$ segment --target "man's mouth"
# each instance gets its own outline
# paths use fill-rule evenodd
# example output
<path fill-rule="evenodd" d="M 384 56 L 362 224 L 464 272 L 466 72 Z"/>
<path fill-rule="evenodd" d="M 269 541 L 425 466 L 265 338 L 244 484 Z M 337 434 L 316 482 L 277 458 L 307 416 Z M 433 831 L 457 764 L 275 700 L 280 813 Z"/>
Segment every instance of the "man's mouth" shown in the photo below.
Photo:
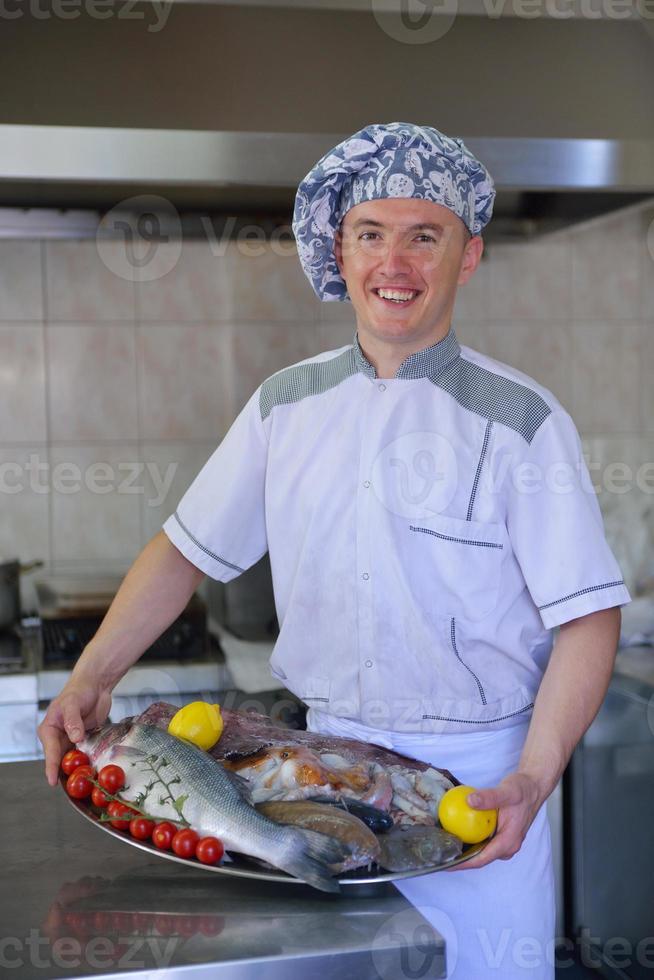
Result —
<path fill-rule="evenodd" d="M 420 291 L 411 289 L 402 289 L 376 288 L 371 291 L 376 295 L 378 299 L 386 304 L 400 307 L 410 305 L 419 294 Z"/>

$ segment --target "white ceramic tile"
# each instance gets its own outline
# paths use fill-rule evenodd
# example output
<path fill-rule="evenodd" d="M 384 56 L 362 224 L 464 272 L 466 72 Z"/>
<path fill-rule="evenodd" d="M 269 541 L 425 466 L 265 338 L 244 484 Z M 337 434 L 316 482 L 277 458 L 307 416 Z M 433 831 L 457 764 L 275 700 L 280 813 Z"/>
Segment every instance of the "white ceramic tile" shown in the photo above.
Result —
<path fill-rule="evenodd" d="M 101 325 L 49 324 L 46 335 L 49 385 L 49 405 L 51 436 L 55 440 L 136 439 L 138 434 L 137 411 L 136 364 L 134 326 L 115 323 Z"/>
<path fill-rule="evenodd" d="M 226 333 L 228 340 L 229 387 L 231 398 L 232 411 L 234 415 L 240 410 L 260 384 L 273 373 L 317 353 L 315 324 L 267 322 L 241 322 L 228 325 Z"/>
<path fill-rule="evenodd" d="M 103 257 L 111 258 L 113 251 L 118 259 L 124 251 L 123 241 L 103 242 L 103 255 L 99 253 L 95 240 L 58 240 L 46 242 L 46 265 L 47 319 L 51 321 L 135 320 L 136 314 L 134 282 L 113 270 Z"/>
<path fill-rule="evenodd" d="M 607 538 L 615 554 L 628 587 L 633 590 L 644 587 L 647 582 L 654 583 L 654 438 L 650 436 L 613 436 L 599 435 L 583 439 L 584 453 L 602 511 Z"/>
<path fill-rule="evenodd" d="M 642 354 L 641 358 L 642 370 L 642 383 L 640 387 L 641 401 L 641 428 L 643 432 L 650 433 L 654 432 L 654 384 L 653 380 L 654 368 L 654 315 L 642 325 Z"/>
<path fill-rule="evenodd" d="M 176 326 L 144 325 L 139 328 L 138 342 L 139 354 L 139 384 L 141 435 L 143 439 L 217 441 L 222 438 L 232 418 L 231 407 L 232 397 L 228 386 L 230 355 L 229 330 L 224 324 L 186 324 Z"/>
<path fill-rule="evenodd" d="M 638 212 L 610 216 L 578 232 L 571 232 L 573 287 L 573 314 L 576 319 L 635 319 L 641 316 L 642 219 Z"/>
<path fill-rule="evenodd" d="M 319 304 L 301 269 L 295 250 L 285 246 L 282 252 L 270 243 L 249 243 L 235 241 L 211 244 L 206 239 L 184 243 L 180 254 L 177 242 L 159 248 L 153 265 L 154 273 L 159 263 L 162 275 L 150 282 L 138 285 L 140 320 L 171 322 L 232 320 L 237 319 L 304 320 L 316 322 Z"/>
<path fill-rule="evenodd" d="M 643 324 L 612 321 L 597 321 L 589 323 L 583 322 L 573 324 L 574 342 L 573 367 L 573 416 L 580 431 L 585 434 L 600 433 L 610 434 L 639 432 L 640 426 L 641 375 L 643 342 Z"/>
<path fill-rule="evenodd" d="M 485 336 L 484 329 L 486 325 L 484 321 L 470 320 L 465 320 L 457 318 L 452 325 L 455 328 L 456 336 L 460 344 L 470 347 L 474 350 L 486 353 L 487 340 L 484 340 Z"/>
<path fill-rule="evenodd" d="M 324 351 L 336 349 L 352 342 L 356 331 L 356 323 L 353 321 L 335 321 L 329 322 L 321 322 L 317 324 L 317 351 Z"/>
<path fill-rule="evenodd" d="M 499 320 L 552 320 L 569 318 L 571 314 L 571 247 L 567 239 L 551 241 L 538 239 L 519 243 L 508 243 L 495 247 L 490 262 L 490 317 Z"/>
<path fill-rule="evenodd" d="M 486 319 L 490 314 L 490 286 L 493 266 L 495 261 L 494 246 L 486 248 L 480 264 L 466 284 L 458 286 L 453 315 L 453 321 L 455 328 L 459 319 L 464 320 Z"/>
<path fill-rule="evenodd" d="M 172 322 L 218 320 L 230 317 L 232 306 L 226 256 L 228 245 L 218 243 L 214 252 L 206 239 L 195 241 L 186 241 L 182 244 L 177 240 L 158 245 L 150 266 L 151 280 L 137 284 L 139 320 L 144 321 L 161 321 Z"/>
<path fill-rule="evenodd" d="M 136 447 L 115 445 L 91 446 L 73 446 L 53 445 L 51 449 L 52 521 L 53 560 L 131 561 L 139 552 L 141 545 L 140 502 L 143 479 Z"/>
<path fill-rule="evenodd" d="M 319 301 L 317 313 L 317 318 L 319 323 L 344 323 L 352 326 L 356 325 L 356 313 L 352 304 L 350 301 L 328 301 L 330 302 Z"/>
<path fill-rule="evenodd" d="M 41 262 L 41 243 L 37 241 L 7 239 L 0 241 L 0 320 L 40 320 L 43 316 Z"/>
<path fill-rule="evenodd" d="M 142 506 L 144 533 L 148 540 L 161 529 L 162 524 L 175 510 L 180 500 L 206 461 L 216 448 L 217 444 L 175 443 L 143 444 L 142 449 L 142 460 L 144 464 Z"/>
<path fill-rule="evenodd" d="M 2 446 L 0 452 L 0 555 L 7 558 L 17 557 L 24 561 L 36 559 L 49 560 L 48 479 L 48 453 L 45 447 L 12 447 Z"/>
<path fill-rule="evenodd" d="M 226 257 L 231 297 L 233 319 L 288 321 L 294 320 L 311 324 L 317 320 L 321 306 L 342 304 L 320 304 L 300 265 L 295 246 L 258 243 L 253 247 L 245 241 L 231 242 Z"/>
<path fill-rule="evenodd" d="M 642 262 L 641 267 L 642 309 L 642 315 L 644 319 L 654 322 L 654 207 L 647 207 L 641 215 L 641 225 L 640 238 Z"/>
<path fill-rule="evenodd" d="M 14 323 L 0 323 L 0 442 L 40 442 L 46 440 L 45 379 L 43 342 L 43 325 L 15 321 Z"/>
<path fill-rule="evenodd" d="M 570 326 L 559 322 L 527 321 L 508 323 L 487 322 L 469 326 L 467 333 L 471 338 L 468 345 L 526 374 L 551 391 L 569 411 L 572 407 L 572 376 L 571 363 L 573 346 Z"/>

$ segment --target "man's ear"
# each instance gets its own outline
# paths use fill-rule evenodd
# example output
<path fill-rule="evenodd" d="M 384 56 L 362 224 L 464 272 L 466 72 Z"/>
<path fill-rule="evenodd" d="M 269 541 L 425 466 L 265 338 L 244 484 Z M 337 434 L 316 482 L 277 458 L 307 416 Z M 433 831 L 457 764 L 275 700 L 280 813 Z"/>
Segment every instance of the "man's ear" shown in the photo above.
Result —
<path fill-rule="evenodd" d="M 468 282 L 477 268 L 481 259 L 484 249 L 484 245 L 482 237 L 478 235 L 471 238 L 466 244 L 462 258 L 460 270 L 457 285 L 462 285 Z"/>

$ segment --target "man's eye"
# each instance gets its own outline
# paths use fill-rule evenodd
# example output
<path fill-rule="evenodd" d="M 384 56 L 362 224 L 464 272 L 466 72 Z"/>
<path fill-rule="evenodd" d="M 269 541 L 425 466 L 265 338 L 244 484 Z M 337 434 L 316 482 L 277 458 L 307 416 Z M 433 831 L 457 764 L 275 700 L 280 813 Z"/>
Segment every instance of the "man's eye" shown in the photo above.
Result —
<path fill-rule="evenodd" d="M 370 240 L 365 236 L 376 236 L 379 234 L 375 232 L 365 232 L 360 235 L 360 240 Z"/>
<path fill-rule="evenodd" d="M 436 240 L 431 235 L 425 234 L 421 234 L 417 236 L 417 238 L 425 240 L 429 242 L 435 243 Z"/>

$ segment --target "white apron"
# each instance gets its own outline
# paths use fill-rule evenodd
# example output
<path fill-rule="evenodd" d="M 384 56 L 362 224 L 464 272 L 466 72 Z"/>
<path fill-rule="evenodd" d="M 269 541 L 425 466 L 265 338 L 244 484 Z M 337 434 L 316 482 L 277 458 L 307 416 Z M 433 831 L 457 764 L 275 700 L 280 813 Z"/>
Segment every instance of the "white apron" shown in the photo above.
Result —
<path fill-rule="evenodd" d="M 448 980 L 481 980 L 486 977 L 501 980 L 553 980 L 555 915 L 554 885 L 550 836 L 545 806 L 542 806 L 519 852 L 507 861 L 496 861 L 481 869 L 441 872 L 405 880 L 397 886 L 402 893 L 445 938 Z M 460 781 L 479 788 L 492 787 L 517 767 L 527 731 L 527 724 L 493 731 L 435 735 L 403 734 L 378 730 L 310 708 L 307 715 L 307 729 L 375 743 L 451 771 Z"/>

